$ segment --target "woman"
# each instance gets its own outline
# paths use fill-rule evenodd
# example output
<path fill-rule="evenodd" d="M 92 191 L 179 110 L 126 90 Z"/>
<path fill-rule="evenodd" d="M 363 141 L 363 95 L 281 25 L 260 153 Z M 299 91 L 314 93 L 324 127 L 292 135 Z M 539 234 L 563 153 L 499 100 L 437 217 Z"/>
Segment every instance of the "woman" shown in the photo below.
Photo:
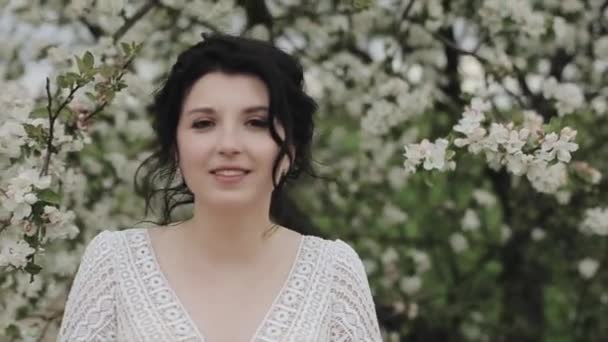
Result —
<path fill-rule="evenodd" d="M 100 232 L 87 246 L 67 300 L 59 337 L 59 341 L 203 341 L 208 342 L 239 341 L 382 341 L 367 277 L 358 254 L 346 243 L 338 239 L 333 241 L 298 233 L 277 223 L 281 189 L 288 177 L 294 179 L 302 172 L 310 169 L 310 148 L 313 132 L 313 115 L 317 107 L 314 101 L 304 93 L 302 68 L 294 58 L 263 41 L 215 34 L 180 54 L 164 86 L 156 96 L 154 106 L 158 150 L 147 162 L 155 162 L 140 189 L 146 197 L 146 212 L 153 194 L 160 191 L 164 194 L 164 222 L 168 224 L 171 210 L 180 204 L 193 203 L 193 214 L 189 220 L 153 227 Z M 153 179 L 163 178 L 169 186 L 177 178 L 179 185 L 159 190 L 152 190 Z"/>

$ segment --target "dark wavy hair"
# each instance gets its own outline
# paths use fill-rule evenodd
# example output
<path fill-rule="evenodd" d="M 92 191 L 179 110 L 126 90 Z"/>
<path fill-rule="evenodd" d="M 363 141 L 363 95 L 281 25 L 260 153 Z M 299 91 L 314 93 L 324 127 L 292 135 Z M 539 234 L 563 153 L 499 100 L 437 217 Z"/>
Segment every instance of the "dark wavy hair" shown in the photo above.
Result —
<path fill-rule="evenodd" d="M 153 126 L 156 138 L 153 154 L 144 160 L 135 173 L 135 192 L 145 198 L 145 215 L 147 215 L 153 199 L 156 195 L 161 195 L 161 213 L 160 222 L 153 223 L 164 225 L 170 223 L 172 211 L 178 206 L 194 202 L 193 193 L 189 190 L 183 178 L 178 176 L 176 131 L 185 96 L 196 81 L 208 73 L 217 71 L 229 74 L 245 74 L 255 76 L 262 80 L 267 87 L 269 95 L 269 122 L 274 122 L 275 116 L 285 129 L 285 140 L 281 139 L 273 125 L 269 125 L 270 134 L 279 147 L 279 152 L 274 162 L 272 170 L 274 187 L 272 195 L 269 216 L 274 224 L 271 229 L 276 229 L 277 218 L 284 217 L 281 212 L 287 209 L 283 189 L 288 179 L 296 180 L 303 171 L 313 177 L 322 178 L 315 173 L 311 161 L 311 144 L 314 128 L 313 116 L 319 107 L 315 101 L 303 91 L 303 69 L 299 62 L 293 57 L 269 43 L 259 40 L 217 33 L 211 34 L 202 33 L 203 40 L 180 53 L 165 82 L 155 94 L 151 110 L 154 116 Z M 277 185 L 275 176 L 280 162 L 285 155 L 289 156 L 290 166 L 286 174 L 281 176 Z M 145 170 L 142 180 L 138 183 L 138 176 L 141 170 Z M 295 157 L 289 149 L 290 145 L 295 146 Z"/>

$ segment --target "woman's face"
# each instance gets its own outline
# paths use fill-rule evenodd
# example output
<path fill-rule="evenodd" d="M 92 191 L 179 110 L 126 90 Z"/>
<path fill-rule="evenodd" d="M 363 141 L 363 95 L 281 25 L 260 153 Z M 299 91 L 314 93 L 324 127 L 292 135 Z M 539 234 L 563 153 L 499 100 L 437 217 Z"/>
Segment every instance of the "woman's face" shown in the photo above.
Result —
<path fill-rule="evenodd" d="M 265 83 L 257 77 L 243 74 L 230 75 L 219 72 L 211 72 L 197 80 L 185 98 L 177 129 L 178 156 L 180 169 L 188 187 L 194 194 L 197 202 L 202 202 L 214 205 L 251 205 L 269 197 L 273 189 L 272 178 L 272 166 L 279 149 L 270 134 L 268 123 L 269 95 Z M 237 181 L 227 181 L 212 170 L 225 166 L 235 166 L 249 171 Z M 275 118 L 275 129 L 284 140 L 284 129 Z M 286 168 L 288 164 L 286 156 L 282 165 Z"/>

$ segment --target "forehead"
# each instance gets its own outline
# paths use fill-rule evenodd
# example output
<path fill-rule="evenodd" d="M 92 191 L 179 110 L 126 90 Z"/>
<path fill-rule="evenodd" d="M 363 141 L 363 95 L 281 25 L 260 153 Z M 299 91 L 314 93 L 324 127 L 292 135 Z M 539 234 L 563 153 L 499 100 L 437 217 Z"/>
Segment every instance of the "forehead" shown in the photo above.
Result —
<path fill-rule="evenodd" d="M 256 76 L 245 74 L 228 74 L 220 72 L 214 72 L 206 74 L 194 83 L 184 101 L 184 111 L 196 106 L 206 106 L 223 108 L 227 109 L 257 106 L 268 106 L 269 100 L 268 90 L 264 82 Z"/>

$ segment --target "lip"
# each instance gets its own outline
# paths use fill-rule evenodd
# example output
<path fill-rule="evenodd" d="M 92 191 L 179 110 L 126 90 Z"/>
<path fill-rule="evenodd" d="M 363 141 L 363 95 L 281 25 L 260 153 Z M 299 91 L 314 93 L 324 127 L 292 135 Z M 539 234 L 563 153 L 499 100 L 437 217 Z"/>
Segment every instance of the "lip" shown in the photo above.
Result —
<path fill-rule="evenodd" d="M 245 171 L 243 174 L 231 176 L 223 175 L 212 172 L 213 175 L 215 180 L 222 184 L 227 185 L 232 185 L 240 183 L 240 182 L 251 172 L 243 170 Z"/>
<path fill-rule="evenodd" d="M 242 171 L 246 173 L 250 172 L 251 171 L 243 168 L 237 167 L 219 167 L 214 169 L 213 169 L 209 172 L 214 173 L 218 172 L 216 171 L 229 170 L 238 171 Z"/>

